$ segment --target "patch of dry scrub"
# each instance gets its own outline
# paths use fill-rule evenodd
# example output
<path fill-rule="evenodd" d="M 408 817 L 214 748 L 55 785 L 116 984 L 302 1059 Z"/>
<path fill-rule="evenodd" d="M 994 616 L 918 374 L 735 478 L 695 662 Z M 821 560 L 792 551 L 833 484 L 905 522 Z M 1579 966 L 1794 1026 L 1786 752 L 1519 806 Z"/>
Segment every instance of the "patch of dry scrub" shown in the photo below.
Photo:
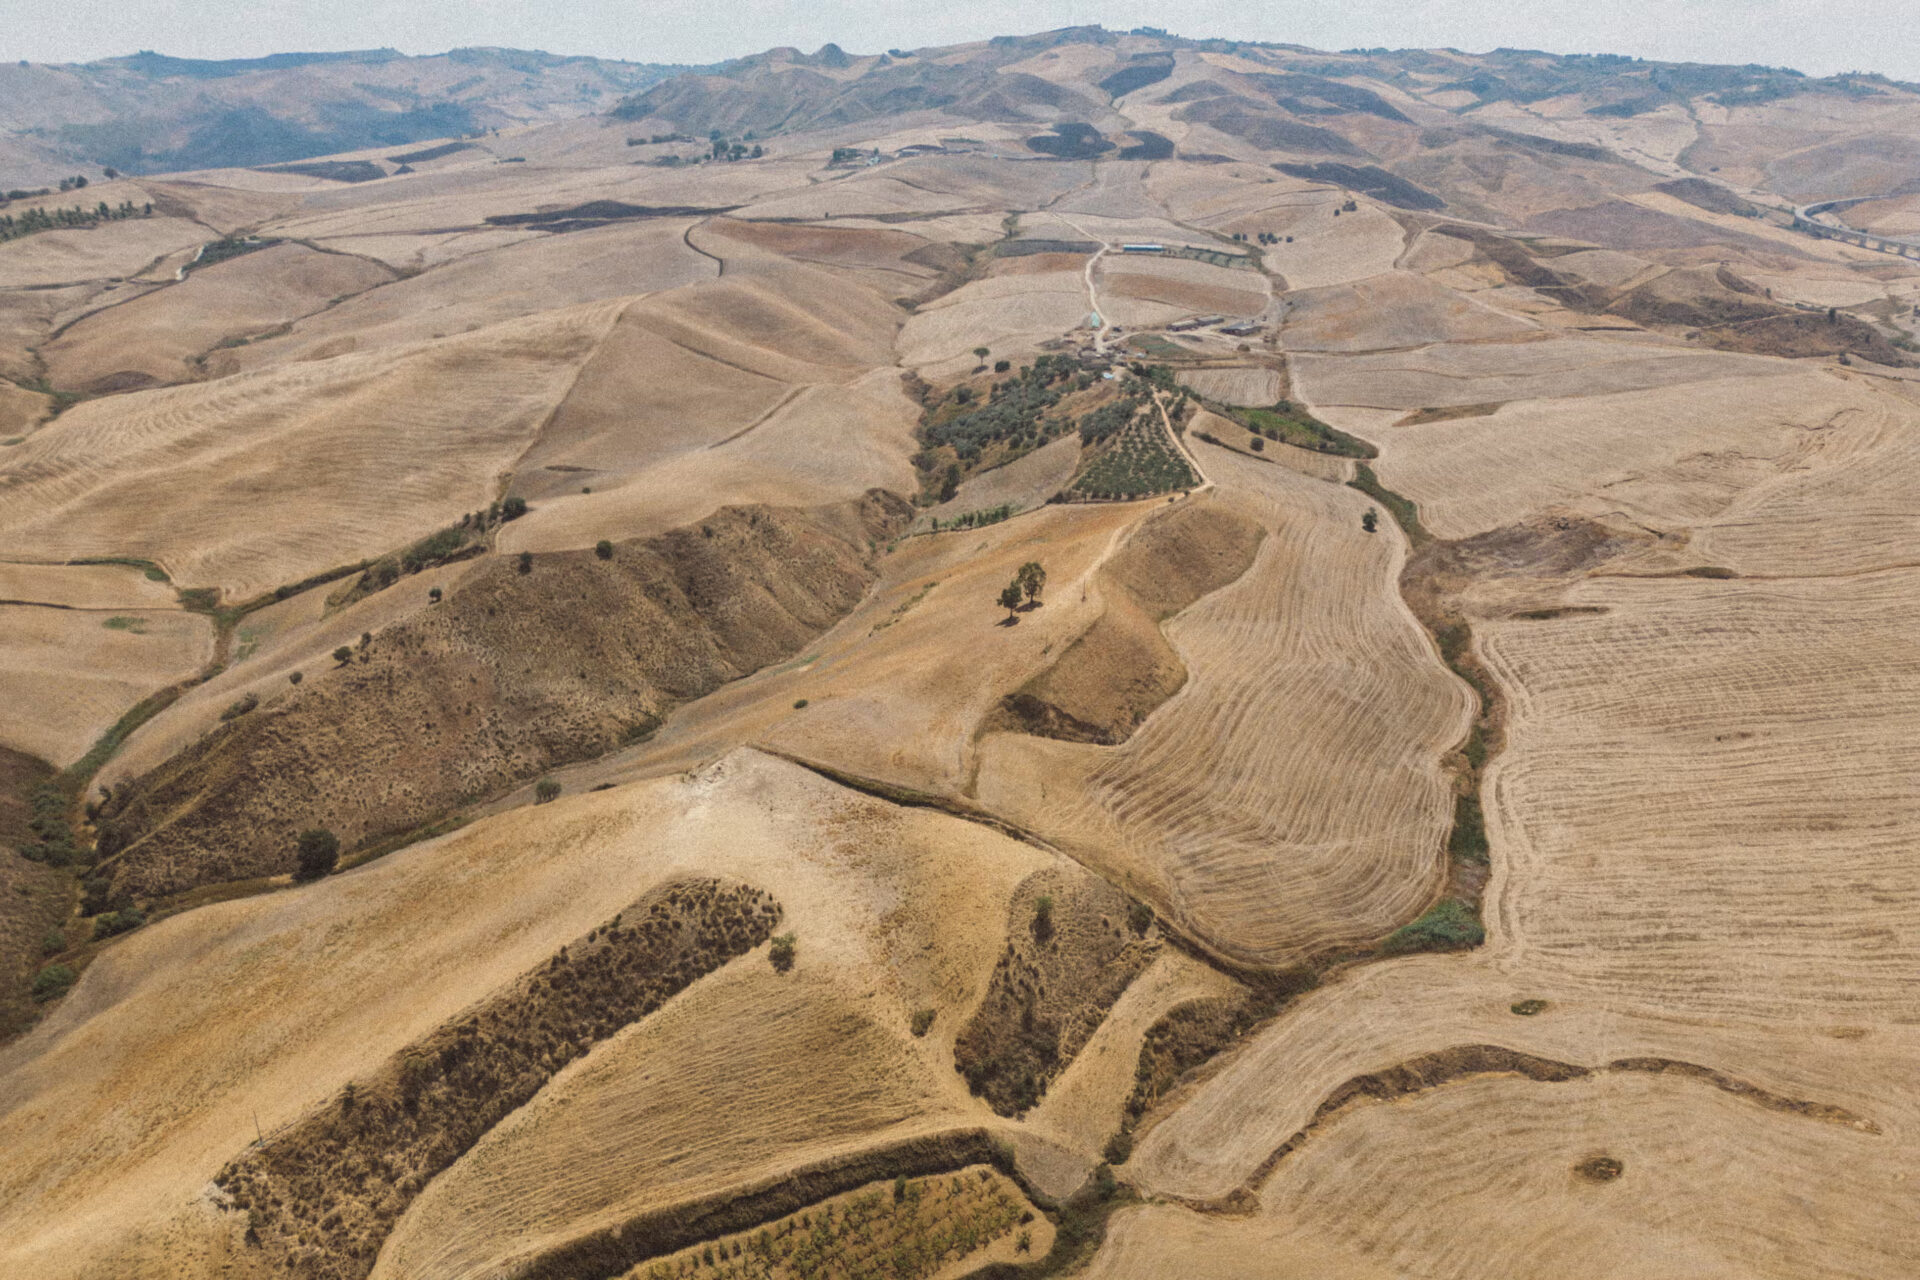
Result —
<path fill-rule="evenodd" d="M 760 889 L 703 880 L 680 883 L 649 896 L 466 1015 L 400 1052 L 364 1084 L 350 1083 L 335 1100 L 221 1170 L 215 1183 L 248 1218 L 247 1241 L 280 1269 L 315 1278 L 365 1277 L 392 1226 L 426 1182 L 470 1148 L 484 1133 L 534 1096 L 556 1072 L 596 1043 L 651 1012 L 688 984 L 767 939 L 782 916 L 780 904 Z"/>
<path fill-rule="evenodd" d="M 1002 1115 L 1020 1115 L 1040 1101 L 1050 1081 L 1069 1065 L 1131 982 L 1159 952 L 1161 943 L 1137 936 L 1128 923 L 1129 901 L 1123 893 L 1095 877 L 1043 873 L 1024 884 L 1010 908 L 1007 946 L 993 972 L 988 990 L 955 1044 L 955 1065 L 973 1090 Z"/>
<path fill-rule="evenodd" d="M 378 634 L 342 667 L 217 730 L 120 792 L 108 810 L 111 893 L 151 897 L 213 882 L 290 869 L 293 831 L 328 826 L 350 847 L 407 830 L 562 764 L 603 754 L 650 732 L 672 706 L 792 654 L 854 607 L 875 577 L 871 546 L 906 525 L 907 504 L 877 491 L 861 501 L 808 512 L 741 506 L 655 538 L 618 544 L 606 560 L 591 550 L 534 555 L 526 572 L 506 557 L 481 565 L 438 607 Z"/>

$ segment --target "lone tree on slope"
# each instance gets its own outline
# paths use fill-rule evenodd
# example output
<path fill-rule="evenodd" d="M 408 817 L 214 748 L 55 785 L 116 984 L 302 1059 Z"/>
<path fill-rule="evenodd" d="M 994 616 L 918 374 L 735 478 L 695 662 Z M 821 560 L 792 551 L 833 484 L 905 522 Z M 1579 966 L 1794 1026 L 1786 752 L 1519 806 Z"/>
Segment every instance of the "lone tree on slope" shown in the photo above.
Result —
<path fill-rule="evenodd" d="M 1008 610 L 1008 625 L 1017 621 L 1017 612 L 1022 600 L 1022 589 L 1017 580 L 1008 584 L 1001 592 L 998 601 L 1000 606 Z"/>
<path fill-rule="evenodd" d="M 1036 561 L 1029 561 L 1021 566 L 1014 581 L 1030 603 L 1037 601 L 1046 582 L 1046 570 Z"/>
<path fill-rule="evenodd" d="M 297 838 L 297 858 L 294 878 L 297 883 L 316 881 L 330 874 L 336 866 L 340 842 L 331 831 L 323 828 L 303 830 Z"/>

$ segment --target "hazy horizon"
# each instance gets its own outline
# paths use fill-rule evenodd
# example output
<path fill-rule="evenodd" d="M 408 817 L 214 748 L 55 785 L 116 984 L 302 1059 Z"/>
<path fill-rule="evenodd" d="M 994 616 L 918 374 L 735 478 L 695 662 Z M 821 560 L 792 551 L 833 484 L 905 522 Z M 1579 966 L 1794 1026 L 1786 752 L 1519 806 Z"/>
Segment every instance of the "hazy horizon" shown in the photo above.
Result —
<path fill-rule="evenodd" d="M 493 46 L 655 63 L 708 64 L 787 44 L 811 51 L 830 41 L 853 53 L 948 44 L 1095 23 L 1119 31 L 1150 24 L 1180 36 L 1291 43 L 1326 49 L 1449 47 L 1476 53 L 1507 46 L 1559 53 L 1613 53 L 1658 60 L 1784 66 L 1821 76 L 1852 69 L 1920 81 L 1920 42 L 1887 42 L 1884 6 L 1857 0 L 1624 0 L 1602 7 L 1575 0 L 1517 0 L 1496 4 L 1465 0 L 1353 0 L 1336 11 L 1296 4 L 1268 5 L 1255 12 L 1216 0 L 1195 0 L 1177 7 L 1131 1 L 985 0 L 963 9 L 844 0 L 802 5 L 786 0 L 744 0 L 718 25 L 709 6 L 673 0 L 639 6 L 589 0 L 552 12 L 494 0 L 424 0 L 401 11 L 370 0 L 265 8 L 224 0 L 198 4 L 25 1 L 13 31 L 13 58 L 46 63 L 84 63 L 148 50 L 183 58 L 253 58 L 275 53 L 394 48 L 411 55 L 435 55 L 456 47 Z"/>

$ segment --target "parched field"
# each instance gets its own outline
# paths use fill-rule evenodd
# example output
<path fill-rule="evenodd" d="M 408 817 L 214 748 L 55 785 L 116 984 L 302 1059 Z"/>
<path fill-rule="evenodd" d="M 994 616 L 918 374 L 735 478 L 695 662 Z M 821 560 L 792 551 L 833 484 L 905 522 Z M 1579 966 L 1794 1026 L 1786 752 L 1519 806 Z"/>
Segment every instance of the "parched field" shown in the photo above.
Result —
<path fill-rule="evenodd" d="M 1495 310 L 1412 272 L 1396 271 L 1347 284 L 1295 292 L 1290 301 L 1283 333 L 1286 346 L 1293 351 L 1360 352 L 1438 342 L 1462 342 L 1517 338 L 1535 331 L 1536 326 L 1520 318 Z"/>
<path fill-rule="evenodd" d="M 1382 434 L 1381 478 L 1420 505 L 1423 520 L 1437 535 L 1455 537 L 1485 531 L 1551 505 L 1566 505 L 1597 514 L 1624 511 L 1659 530 L 1709 524 L 1770 483 L 1805 492 L 1805 471 L 1825 472 L 1877 439 L 1895 447 L 1915 429 L 1909 403 L 1824 373 L 1770 361 L 1780 376 L 1723 378 L 1649 390 L 1509 404 L 1486 416 L 1397 428 Z M 1820 537 L 1805 552 L 1826 559 L 1846 552 L 1846 539 Z M 1733 544 L 1765 549 L 1757 540 L 1764 524 L 1727 535 Z M 1883 526 L 1875 541 L 1902 526 Z M 1754 511 L 1742 524 L 1769 518 Z M 1888 420 L 1906 417 L 1904 429 Z"/>
<path fill-rule="evenodd" d="M 1632 341 L 1583 337 L 1541 338 L 1490 344 L 1436 344 L 1405 352 L 1341 355 L 1302 353 L 1291 360 L 1292 373 L 1303 395 L 1315 404 L 1414 409 L 1540 398 L 1585 397 L 1733 378 L 1753 380 L 1795 372 L 1793 366 L 1780 362 Z"/>
<path fill-rule="evenodd" d="M 1181 371 L 1177 376 L 1180 383 L 1204 397 L 1231 405 L 1247 407 L 1264 407 L 1273 405 L 1280 399 L 1285 383 L 1279 370 L 1261 367 L 1241 368 L 1208 368 Z"/>
<path fill-rule="evenodd" d="M 592 304 L 498 327 L 436 346 L 305 363 L 212 383 L 105 398 L 80 405 L 12 451 L 9 492 L 0 530 L 13 554 L 51 559 L 134 554 L 156 561 L 182 586 L 217 586 L 239 599 L 344 563 L 391 550 L 492 501 L 496 476 L 532 439 L 552 403 L 614 317 L 608 305 Z"/>
<path fill-rule="evenodd" d="M 199 372 L 192 362 L 226 344 L 238 344 L 396 278 L 378 263 L 340 253 L 323 253 L 295 244 L 280 244 L 194 271 L 185 281 L 87 316 L 42 349 L 52 383 L 62 388 L 84 390 L 120 389 L 190 380 Z"/>
<path fill-rule="evenodd" d="M 769 53 L 673 76 L 615 109 L 615 89 L 508 107 L 475 136 L 365 149 L 377 181 L 223 169 L 8 201 L 3 212 L 152 197 L 155 214 L 0 242 L 0 735 L 7 839 L 100 845 L 101 867 L 8 860 L 0 1109 L 0 1275 L 52 1280 L 480 1280 L 955 1280 L 977 1268 L 1237 1280 L 1887 1280 L 1919 1273 L 1920 805 L 1911 752 L 1920 730 L 1920 264 L 1780 226 L 1790 206 L 1857 193 L 1860 225 L 1913 232 L 1920 95 L 1895 81 L 1800 77 L 1759 67 L 1687 69 L 1506 51 L 1323 52 L 1073 29 L 941 49 Z M 1186 406 L 1189 392 L 1239 413 L 1286 400 L 1378 449 L 1367 470 Z M 1150 370 L 1185 439 L 1095 415 L 1132 362 Z M 71 797 L 40 785 L 160 689 L 171 697 Z M 1036 438 L 1009 367 L 1054 356 L 1068 419 Z M 299 828 L 333 826 L 349 871 L 288 884 Z M 1141 331 L 1202 313 L 1259 318 L 1258 337 Z M 1085 1259 L 1042 1258 L 1104 1214 L 1103 1188 L 1123 1199 Z M 194 251 L 236 232 L 277 244 L 205 266 Z M 88 74 L 2 66 L 0 95 Z M 464 53 L 421 83 L 466 101 Z M 0 138 L 0 162 L 40 164 L 46 146 Z M 971 433 L 928 446 L 968 396 Z"/>
<path fill-rule="evenodd" d="M 0 699 L 9 709 L 0 720 L 0 745 L 65 766 L 79 757 L 136 702 L 159 689 L 199 673 L 213 657 L 213 626 L 208 619 L 173 608 L 114 610 L 0 604 Z"/>
<path fill-rule="evenodd" d="M 987 1115 L 944 1060 L 964 1010 L 982 989 L 1001 942 L 1008 892 L 1050 858 L 976 825 L 858 797 L 793 766 L 747 753 L 693 776 L 516 811 L 314 887 L 203 909 L 132 935 L 98 960 L 54 1017 L 0 1055 L 0 1097 L 41 1100 L 0 1114 L 8 1150 L 31 1154 L 0 1172 L 6 1223 L 0 1262 L 34 1276 L 92 1274 L 111 1260 L 124 1271 L 191 1273 L 190 1260 L 221 1256 L 246 1224 L 199 1199 L 206 1180 L 254 1139 L 254 1116 L 271 1133 L 666 879 L 685 872 L 737 874 L 775 894 L 799 946 L 793 971 L 778 975 L 760 948 L 587 1056 L 438 1180 L 401 1221 L 388 1251 L 407 1275 L 466 1274 L 471 1263 L 538 1242 L 513 1224 L 537 1223 L 542 1238 L 561 1237 L 591 1221 L 829 1151 L 832 1137 L 860 1141 L 893 1117 L 924 1128 L 941 1114 Z M 820 1111 L 801 1101 L 837 1074 L 848 1106 Z M 933 1036 L 913 1038 L 908 1014 L 921 1006 L 941 1011 Z M 671 1123 L 644 1142 L 635 1104 Z M 561 1178 L 536 1174 L 543 1149 L 567 1164 Z M 689 1053 L 711 1054 L 712 1070 L 686 1071 Z M 313 965 L 326 964 L 334 980 L 310 982 Z"/>
<path fill-rule="evenodd" d="M 1467 691 L 1442 668 L 1394 585 L 1403 545 L 1390 533 L 1367 534 L 1360 526 L 1369 501 L 1355 491 L 1198 443 L 1200 463 L 1228 503 L 1270 530 L 1254 565 L 1238 582 L 1202 600 L 1166 627 L 1190 674 L 1186 686 L 1120 747 L 1102 749 L 1001 734 L 983 741 L 979 796 L 1146 894 L 1210 944 L 1237 958 L 1279 965 L 1324 946 L 1380 936 L 1419 911 L 1435 891 L 1452 804 L 1438 758 L 1466 732 Z"/>

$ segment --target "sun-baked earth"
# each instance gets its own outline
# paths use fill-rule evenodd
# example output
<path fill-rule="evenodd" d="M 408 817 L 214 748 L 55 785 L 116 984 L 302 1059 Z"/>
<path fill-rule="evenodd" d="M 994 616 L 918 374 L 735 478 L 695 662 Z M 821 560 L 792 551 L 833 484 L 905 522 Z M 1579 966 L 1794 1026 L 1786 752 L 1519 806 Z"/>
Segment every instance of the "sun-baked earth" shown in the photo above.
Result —
<path fill-rule="evenodd" d="M 1919 796 L 1920 424 L 1920 93 L 1888 80 L 1522 53 L 1346 52 L 1074 29 L 937 50 L 772 52 L 678 75 L 593 62 L 559 95 L 553 59 L 506 84 L 495 51 L 471 51 L 474 130 L 281 165 L 150 173 L 7 201 L 0 243 L 0 1164 L 0 1274 L 64 1280 L 413 1280 L 1206 1275 L 1262 1280 L 1901 1276 L 1919 1273 Z M 200 73 L 290 111 L 357 66 L 377 99 L 391 60 L 355 55 Z M 58 86 L 77 121 L 167 61 L 0 75 L 0 105 Z M 0 135 L 0 166 L 26 180 L 68 154 L 28 132 Z M 192 114 L 169 97 L 149 153 L 184 155 Z"/>

